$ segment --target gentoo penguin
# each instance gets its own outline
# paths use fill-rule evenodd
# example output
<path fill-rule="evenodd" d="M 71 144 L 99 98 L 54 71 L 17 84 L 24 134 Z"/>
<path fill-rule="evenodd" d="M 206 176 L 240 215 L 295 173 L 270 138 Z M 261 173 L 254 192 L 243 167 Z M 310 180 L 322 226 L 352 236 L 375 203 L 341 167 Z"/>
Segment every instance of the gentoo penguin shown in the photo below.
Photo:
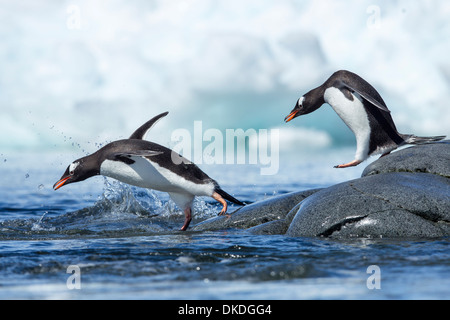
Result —
<path fill-rule="evenodd" d="M 181 230 L 185 231 L 189 226 L 191 219 L 192 204 L 195 196 L 210 196 L 221 203 L 223 207 L 219 215 L 225 214 L 227 210 L 227 203 L 224 199 L 239 205 L 245 205 L 221 189 L 218 183 L 202 171 L 196 165 L 172 150 L 152 142 L 143 140 L 145 134 L 157 121 L 169 113 L 165 112 L 151 119 L 140 127 L 127 139 L 111 142 L 92 154 L 76 160 L 69 165 L 59 181 L 52 186 L 56 190 L 67 184 L 84 180 L 96 175 L 101 175 L 113 178 L 131 185 L 168 192 L 171 198 L 180 209 L 184 210 L 185 220 Z"/>
<path fill-rule="evenodd" d="M 325 103 L 329 104 L 355 135 L 357 145 L 355 159 L 348 163 L 335 166 L 335 168 L 344 168 L 358 165 L 372 155 L 381 154 L 385 156 L 400 146 L 407 144 L 420 144 L 442 140 L 446 136 L 420 137 L 410 134 L 400 134 L 397 130 L 388 108 L 378 92 L 366 81 L 356 74 L 345 70 L 341 70 L 336 72 L 320 86 L 310 91 L 300 98 L 291 113 L 285 119 L 286 123 L 301 115 L 308 114 L 316 110 Z"/>

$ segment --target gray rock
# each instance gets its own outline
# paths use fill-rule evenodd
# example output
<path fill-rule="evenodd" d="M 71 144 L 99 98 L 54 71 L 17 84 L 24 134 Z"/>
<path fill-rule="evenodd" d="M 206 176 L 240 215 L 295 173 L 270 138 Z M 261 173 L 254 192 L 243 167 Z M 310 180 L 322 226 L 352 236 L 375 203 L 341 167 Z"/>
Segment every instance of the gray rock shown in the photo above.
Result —
<path fill-rule="evenodd" d="M 301 204 L 301 201 L 291 209 L 284 219 L 267 222 L 266 223 L 249 228 L 247 231 L 253 234 L 264 235 L 280 235 L 285 234 L 288 229 L 290 224 L 295 216 Z"/>
<path fill-rule="evenodd" d="M 262 235 L 283 234 L 295 236 L 343 238 L 360 237 L 438 237 L 450 235 L 450 151 L 450 140 L 438 143 L 416 146 L 398 151 L 374 162 L 365 169 L 362 178 L 343 183 L 324 189 L 316 189 L 286 194 L 260 201 L 238 209 L 231 215 L 212 218 L 195 225 L 191 230 L 198 231 L 209 231 L 233 228 L 245 229 L 249 232 Z"/>
<path fill-rule="evenodd" d="M 264 223 L 264 224 L 252 227 L 246 230 L 249 232 L 253 234 L 262 235 L 281 235 L 285 234 L 289 227 L 289 223 L 284 219 L 279 219 L 281 220 L 276 220 Z"/>
<path fill-rule="evenodd" d="M 367 176 L 381 173 L 398 172 L 412 172 L 431 173 L 450 178 L 450 140 L 446 140 L 439 142 L 430 144 L 418 145 L 397 151 L 375 161 L 366 167 L 361 176 Z"/>
<path fill-rule="evenodd" d="M 317 192 L 302 201 L 296 214 L 286 233 L 287 236 L 326 237 L 338 238 L 359 237 L 438 237 L 450 235 L 450 180 L 438 175 L 422 173 L 389 173 L 385 174 L 378 174 L 342 183 Z"/>
<path fill-rule="evenodd" d="M 201 222 L 192 227 L 191 231 L 209 231 L 233 228 L 246 229 L 272 221 L 277 220 L 284 219 L 291 209 L 307 197 L 320 190 L 321 189 L 313 189 L 304 191 L 290 193 L 272 197 L 240 208 L 230 215 L 218 216 Z"/>

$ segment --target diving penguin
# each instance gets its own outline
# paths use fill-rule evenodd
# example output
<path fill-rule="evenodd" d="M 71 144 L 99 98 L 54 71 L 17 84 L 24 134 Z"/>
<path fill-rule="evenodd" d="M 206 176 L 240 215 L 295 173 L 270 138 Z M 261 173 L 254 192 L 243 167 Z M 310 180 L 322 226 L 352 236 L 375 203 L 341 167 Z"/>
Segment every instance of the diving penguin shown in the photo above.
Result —
<path fill-rule="evenodd" d="M 56 190 L 70 183 L 82 181 L 93 176 L 100 175 L 110 177 L 131 185 L 168 192 L 171 198 L 180 209 L 184 210 L 185 220 L 181 230 L 186 231 L 192 219 L 192 204 L 195 196 L 209 196 L 221 203 L 223 207 L 219 215 L 225 214 L 227 210 L 227 203 L 225 199 L 239 205 L 245 205 L 221 189 L 218 183 L 212 179 L 194 164 L 174 151 L 155 143 L 143 140 L 145 133 L 160 119 L 169 113 L 165 112 L 156 116 L 141 126 L 127 139 L 111 142 L 92 154 L 73 161 L 67 168 L 60 180 L 55 183 L 53 187 Z"/>

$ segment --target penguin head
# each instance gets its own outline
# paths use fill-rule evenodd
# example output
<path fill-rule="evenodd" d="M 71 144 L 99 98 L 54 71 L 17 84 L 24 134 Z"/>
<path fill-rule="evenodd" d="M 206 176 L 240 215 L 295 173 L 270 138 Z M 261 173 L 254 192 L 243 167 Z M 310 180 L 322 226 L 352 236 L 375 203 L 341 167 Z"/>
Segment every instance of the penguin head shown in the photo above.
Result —
<path fill-rule="evenodd" d="M 301 96 L 303 97 L 299 98 L 294 108 L 289 115 L 284 118 L 285 122 L 288 122 L 301 115 L 304 114 L 304 109 L 303 104 L 305 100 L 305 96 Z"/>
<path fill-rule="evenodd" d="M 63 186 L 71 183 L 76 182 L 82 181 L 93 176 L 100 174 L 99 167 L 89 156 L 76 160 L 69 165 L 64 173 L 60 179 L 54 184 L 53 188 L 56 190 Z"/>
<path fill-rule="evenodd" d="M 317 89 L 312 90 L 304 95 L 300 98 L 298 100 L 294 108 L 289 115 L 285 117 L 285 122 L 288 122 L 299 116 L 303 115 L 308 114 L 316 110 L 325 102 L 323 97 L 323 93 L 319 92 L 319 88 L 315 88 Z"/>

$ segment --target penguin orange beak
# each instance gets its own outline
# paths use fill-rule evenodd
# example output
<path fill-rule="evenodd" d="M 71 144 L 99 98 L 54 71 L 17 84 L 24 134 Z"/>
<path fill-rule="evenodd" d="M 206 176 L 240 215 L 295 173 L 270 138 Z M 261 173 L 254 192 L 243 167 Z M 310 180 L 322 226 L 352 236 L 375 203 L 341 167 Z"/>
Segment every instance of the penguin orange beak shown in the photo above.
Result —
<path fill-rule="evenodd" d="M 54 184 L 53 189 L 56 190 L 63 186 L 66 182 L 68 180 L 72 177 L 68 176 L 62 178 Z"/>
<path fill-rule="evenodd" d="M 297 110 L 294 110 L 284 119 L 286 123 L 290 121 L 295 118 L 298 112 L 299 112 L 298 108 Z"/>

